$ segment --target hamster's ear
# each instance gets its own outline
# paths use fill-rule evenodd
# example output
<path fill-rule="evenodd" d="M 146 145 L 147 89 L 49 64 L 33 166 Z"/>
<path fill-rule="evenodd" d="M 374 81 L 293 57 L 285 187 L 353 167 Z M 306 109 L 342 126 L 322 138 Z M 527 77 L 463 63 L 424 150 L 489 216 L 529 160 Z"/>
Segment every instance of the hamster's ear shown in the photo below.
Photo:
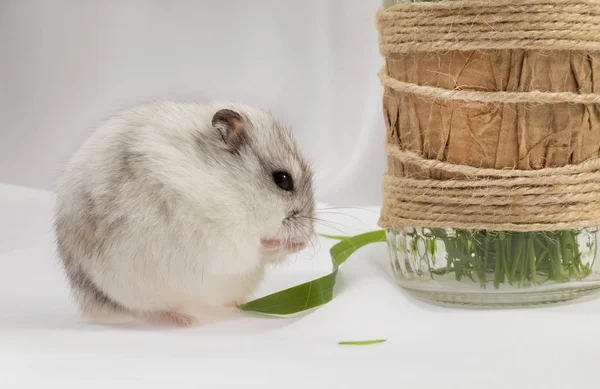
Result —
<path fill-rule="evenodd" d="M 230 147 L 233 152 L 236 152 L 247 140 L 247 136 L 246 131 L 242 117 L 239 113 L 228 109 L 221 109 L 215 113 L 212 119 L 212 126 L 216 128 L 220 133 L 225 143 Z"/>

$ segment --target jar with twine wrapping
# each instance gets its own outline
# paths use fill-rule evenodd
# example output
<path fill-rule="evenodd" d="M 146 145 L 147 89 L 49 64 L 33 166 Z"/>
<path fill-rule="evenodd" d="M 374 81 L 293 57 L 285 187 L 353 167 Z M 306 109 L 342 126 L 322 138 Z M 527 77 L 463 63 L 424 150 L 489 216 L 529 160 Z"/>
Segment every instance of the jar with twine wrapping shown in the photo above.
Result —
<path fill-rule="evenodd" d="M 387 134 L 385 148 L 389 163 L 383 181 L 384 199 L 379 225 L 386 230 L 393 271 L 399 284 L 417 297 L 435 302 L 487 306 L 514 306 L 567 301 L 600 291 L 600 265 L 596 264 L 600 218 L 600 0 L 386 0 L 377 15 L 380 49 L 386 63 L 379 76 L 384 88 L 383 109 Z"/>

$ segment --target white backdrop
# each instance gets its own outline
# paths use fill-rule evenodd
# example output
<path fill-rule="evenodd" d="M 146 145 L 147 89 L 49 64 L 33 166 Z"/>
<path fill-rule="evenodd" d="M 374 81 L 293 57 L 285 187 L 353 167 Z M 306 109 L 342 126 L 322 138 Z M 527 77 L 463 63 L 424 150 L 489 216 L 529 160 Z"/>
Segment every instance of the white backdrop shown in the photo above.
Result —
<path fill-rule="evenodd" d="M 59 171 L 80 143 L 101 120 L 116 110 L 150 99 L 167 99 L 204 101 L 226 99 L 268 107 L 291 126 L 301 146 L 312 160 L 316 173 L 315 182 L 318 200 L 342 205 L 381 203 L 381 180 L 385 159 L 381 146 L 384 136 L 381 102 L 382 90 L 376 75 L 383 62 L 377 48 L 377 34 L 374 19 L 382 0 L 190 0 L 184 1 L 0 0 L 0 182 L 51 190 Z"/>

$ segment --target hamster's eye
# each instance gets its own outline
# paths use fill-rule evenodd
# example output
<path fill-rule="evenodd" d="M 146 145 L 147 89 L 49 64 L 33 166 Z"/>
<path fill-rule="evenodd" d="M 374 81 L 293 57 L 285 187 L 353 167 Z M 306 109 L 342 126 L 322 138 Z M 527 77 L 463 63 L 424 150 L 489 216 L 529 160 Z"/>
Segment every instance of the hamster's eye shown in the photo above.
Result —
<path fill-rule="evenodd" d="M 273 179 L 276 185 L 280 188 L 286 191 L 292 191 L 294 187 L 294 185 L 292 177 L 289 173 L 285 172 L 278 171 L 273 173 Z"/>

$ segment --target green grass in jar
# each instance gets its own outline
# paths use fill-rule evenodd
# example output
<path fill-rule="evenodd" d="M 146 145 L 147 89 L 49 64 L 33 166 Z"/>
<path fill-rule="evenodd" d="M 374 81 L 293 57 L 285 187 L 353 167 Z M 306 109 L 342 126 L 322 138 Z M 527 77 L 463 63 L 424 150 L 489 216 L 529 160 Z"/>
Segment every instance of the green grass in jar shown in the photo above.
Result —
<path fill-rule="evenodd" d="M 425 229 L 413 229 L 408 234 L 410 244 L 408 248 L 413 258 L 425 264 L 431 277 L 453 274 L 457 281 L 467 279 L 480 284 L 484 289 L 490 282 L 497 289 L 503 284 L 522 286 L 539 285 L 549 281 L 558 282 L 566 282 L 583 279 L 591 274 L 597 247 L 597 238 L 595 233 L 585 233 L 579 230 L 570 230 L 551 232 L 503 232 L 482 230 L 478 231 L 457 229 L 453 230 L 427 228 Z M 446 264 L 440 268 L 436 262 L 441 247 L 445 252 Z M 587 235 L 587 240 L 583 247 L 587 252 L 583 253 L 579 238 L 585 240 Z M 591 256 L 592 262 L 587 264 L 582 258 Z"/>

